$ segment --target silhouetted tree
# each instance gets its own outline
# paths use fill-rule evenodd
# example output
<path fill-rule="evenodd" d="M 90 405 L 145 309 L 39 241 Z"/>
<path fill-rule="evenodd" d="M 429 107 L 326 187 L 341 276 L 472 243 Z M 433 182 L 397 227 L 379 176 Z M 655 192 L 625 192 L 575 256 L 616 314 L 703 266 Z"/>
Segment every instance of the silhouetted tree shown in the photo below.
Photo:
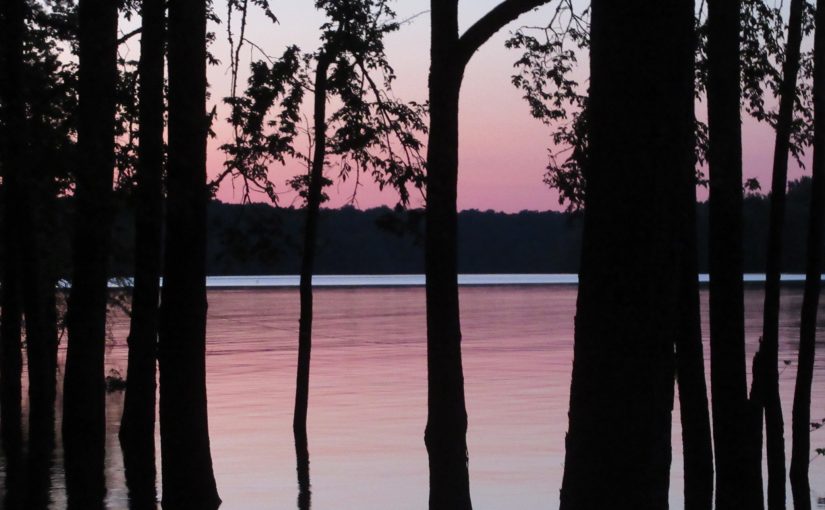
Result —
<path fill-rule="evenodd" d="M 694 4 L 690 0 L 670 2 L 644 1 L 618 3 L 607 0 L 594 0 L 591 5 L 590 95 L 588 101 L 589 150 L 584 169 L 586 180 L 583 244 L 576 317 L 573 374 L 560 509 L 602 509 L 606 495 L 625 508 L 667 509 L 671 450 L 670 442 L 673 396 L 674 342 L 694 316 L 693 305 L 685 313 L 687 272 L 693 269 L 694 256 L 686 252 L 693 236 L 679 223 L 689 218 L 686 199 L 694 182 Z"/>
<path fill-rule="evenodd" d="M 778 371 L 778 333 L 782 247 L 782 235 L 785 212 L 785 201 L 790 143 L 798 76 L 800 67 L 800 51 L 802 36 L 802 19 L 805 0 L 792 0 L 790 4 L 790 16 L 788 24 L 788 34 L 779 95 L 779 112 L 775 125 L 776 133 L 773 162 L 769 235 L 767 246 L 767 259 L 763 327 L 763 331 L 755 367 L 752 397 L 764 410 L 768 474 L 768 509 L 773 510 L 784 509 L 786 479 L 784 437 L 784 426 L 779 392 Z"/>
<path fill-rule="evenodd" d="M 100 507 L 105 491 L 103 471 L 105 426 L 105 392 L 103 375 L 107 290 L 107 262 L 110 240 L 112 181 L 114 162 L 114 125 L 118 4 L 104 0 L 80 0 L 78 4 L 79 105 L 77 134 L 78 154 L 74 195 L 75 215 L 72 286 L 67 310 L 68 343 L 64 388 L 63 433 L 66 468 L 66 479 L 70 507 Z"/>
<path fill-rule="evenodd" d="M 230 155 L 226 172 L 237 172 L 248 182 L 256 183 L 275 198 L 272 185 L 267 175 L 269 164 L 289 156 L 299 159 L 307 165 L 309 172 L 291 179 L 290 184 L 306 201 L 300 268 L 300 296 L 299 345 L 293 425 L 298 462 L 299 484 L 303 486 L 301 473 L 308 470 L 308 453 L 306 427 L 308 404 L 313 304 L 312 281 L 315 266 L 320 206 L 325 199 L 324 188 L 333 182 L 323 174 L 332 157 L 341 158 L 340 177 L 344 181 L 354 173 L 357 187 L 361 173 L 368 173 L 382 187 L 389 185 L 396 189 L 403 204 L 408 202 L 408 185 L 422 186 L 422 160 L 417 133 L 427 131 L 421 119 L 425 108 L 415 103 L 406 104 L 390 97 L 394 74 L 384 54 L 383 36 L 399 28 L 385 0 L 319 0 L 315 6 L 325 10 L 329 21 L 322 26 L 322 47 L 315 53 L 301 58 L 296 47 L 288 48 L 281 59 L 269 65 L 261 61 L 253 62 L 249 86 L 244 97 L 226 99 L 234 109 L 230 120 L 236 129 L 234 143 L 223 147 Z M 311 154 L 303 155 L 295 142 L 302 98 L 305 90 L 313 91 Z M 270 132 L 265 130 L 265 120 L 275 105 L 281 107 Z M 327 108 L 331 99 L 337 99 L 342 105 L 330 113 Z"/>
<path fill-rule="evenodd" d="M 815 19 L 814 64 L 813 90 L 814 98 L 814 121 L 813 160 L 807 248 L 807 268 L 801 317 L 798 368 L 793 405 L 792 431 L 793 435 L 790 475 L 795 510 L 811 510 L 810 484 L 808 474 L 810 459 L 811 385 L 813 376 L 816 343 L 817 313 L 819 302 L 822 259 L 823 229 L 825 225 L 825 1 L 817 4 Z"/>
<path fill-rule="evenodd" d="M 559 191 L 560 203 L 566 203 L 569 211 L 583 208 L 585 180 L 582 171 L 587 162 L 588 142 L 587 97 L 579 93 L 580 86 L 573 73 L 578 64 L 578 54 L 589 48 L 589 9 L 578 10 L 570 0 L 563 0 L 558 3 L 545 27 L 522 27 L 507 42 L 508 47 L 524 50 L 516 65 L 518 73 L 513 76 L 513 83 L 522 91 L 534 117 L 554 128 L 552 139 L 555 149 L 550 150 L 550 160 L 544 182 Z M 684 218 L 678 223 L 683 230 L 684 254 L 683 286 L 679 334 L 675 341 L 684 456 L 684 493 L 686 509 L 711 509 L 713 502 L 713 455 L 700 319 L 698 282 L 696 276 L 698 269 L 695 176 L 682 175 L 691 181 L 682 184 L 681 209 Z M 697 136 L 697 155 L 701 159 L 703 152 L 701 136 Z M 697 135 L 703 134 L 702 124 L 697 122 Z"/>
<path fill-rule="evenodd" d="M 680 209 L 682 216 L 678 223 L 682 229 L 683 263 L 680 273 L 682 279 L 681 284 L 679 309 L 683 310 L 678 319 L 680 323 L 675 342 L 676 356 L 676 371 L 679 396 L 684 464 L 684 510 L 710 510 L 713 506 L 713 487 L 714 475 L 710 415 L 706 382 L 702 339 L 699 296 L 696 203 L 696 180 L 694 174 L 682 173 Z"/>
<path fill-rule="evenodd" d="M 55 163 L 55 154 L 68 146 L 69 131 L 65 129 L 68 117 L 64 101 L 73 94 L 64 65 L 60 63 L 57 39 L 66 40 L 66 31 L 54 27 L 62 9 L 56 7 L 47 13 L 41 4 L 17 0 L 3 4 L 3 83 L 0 98 L 4 113 L 0 123 L 3 127 L 0 167 L 4 169 L 4 206 L 6 259 L 3 278 L 9 286 L 8 309 L 3 311 L 3 338 L 9 346 L 6 362 L 14 366 L 14 397 L 13 401 L 0 402 L 1 412 L 12 420 L 12 432 L 4 435 L 10 477 L 6 484 L 11 488 L 6 503 L 9 508 L 45 509 L 49 492 L 51 459 L 54 446 L 54 420 L 57 344 L 55 298 L 55 281 L 47 241 L 52 233 L 51 214 L 55 199 L 55 180 L 63 167 Z M 22 433 L 20 421 L 20 312 L 25 314 L 26 346 L 28 361 L 28 462 L 22 466 Z M 60 155 L 67 159 L 69 150 Z"/>
<path fill-rule="evenodd" d="M 205 359 L 207 302 L 205 282 L 207 189 L 206 184 L 206 140 L 209 123 L 205 109 L 206 93 L 206 0 L 180 0 L 169 4 L 168 46 L 169 95 L 168 100 L 168 158 L 166 232 L 163 285 L 159 327 L 160 416 L 163 483 L 163 505 L 172 508 L 215 509 L 220 504 L 213 472 L 208 427 Z"/>
<path fill-rule="evenodd" d="M 743 271 L 743 205 L 740 101 L 741 97 L 740 74 L 740 35 L 741 3 L 712 0 L 708 3 L 707 42 L 707 91 L 709 128 L 708 163 L 710 175 L 709 221 L 711 383 L 716 464 L 716 503 L 718 509 L 753 508 L 757 501 L 753 492 L 758 492 L 758 500 L 761 507 L 761 486 L 754 486 L 748 468 L 750 459 L 753 422 L 748 402 L 745 360 Z"/>
<path fill-rule="evenodd" d="M 429 459 L 430 483 L 429 509 L 468 509 L 472 507 L 469 488 L 468 455 L 466 439 L 467 417 L 464 394 L 457 274 L 457 209 L 456 205 L 458 166 L 458 113 L 460 90 L 466 66 L 475 52 L 495 33 L 522 14 L 547 2 L 547 0 L 505 0 L 486 13 L 463 34 L 458 33 L 458 0 L 432 0 L 431 5 L 431 43 L 429 84 L 430 126 L 427 157 L 427 185 L 425 253 L 428 364 L 428 416 L 425 438 Z"/>
<path fill-rule="evenodd" d="M 0 81 L 0 169 L 2 173 L 3 231 L 2 287 L 0 297 L 0 414 L 0 443 L 6 456 L 7 476 L 3 498 L 4 506 L 11 509 L 23 508 L 23 466 L 21 408 L 22 391 L 21 386 L 22 367 L 21 334 L 22 295 L 20 275 L 20 239 L 21 215 L 19 198 L 21 190 L 21 175 L 24 171 L 27 153 L 26 120 L 23 92 L 23 50 L 25 1 L 21 0 L 4 1 L 0 8 L 0 71 L 3 77 Z"/>
<path fill-rule="evenodd" d="M 51 240 L 54 233 L 54 216 L 57 188 L 56 179 L 60 172 L 60 165 L 53 164 L 60 156 L 61 146 L 70 135 L 62 126 L 67 120 L 69 112 L 61 108 L 55 98 L 61 91 L 58 55 L 51 48 L 48 40 L 39 34 L 27 34 L 31 44 L 41 46 L 29 58 L 30 70 L 40 70 L 39 83 L 27 82 L 27 103 L 29 110 L 29 126 L 25 133 L 30 137 L 26 171 L 22 175 L 22 188 L 20 196 L 22 223 L 20 246 L 23 257 L 22 267 L 23 297 L 29 382 L 29 426 L 26 474 L 26 508 L 32 510 L 47 509 L 50 497 L 52 457 L 55 445 L 55 419 L 58 332 L 56 302 L 56 275 Z M 45 14 L 36 3 L 32 18 L 36 21 Z"/>
<path fill-rule="evenodd" d="M 142 23 L 141 47 L 139 67 L 139 140 L 135 195 L 135 268 L 130 325 L 127 382 L 120 436 L 131 499 L 155 500 L 155 448 L 154 444 L 159 283 L 161 267 L 161 237 L 163 204 L 164 116 L 165 5 L 163 0 L 143 0 L 141 9 Z"/>

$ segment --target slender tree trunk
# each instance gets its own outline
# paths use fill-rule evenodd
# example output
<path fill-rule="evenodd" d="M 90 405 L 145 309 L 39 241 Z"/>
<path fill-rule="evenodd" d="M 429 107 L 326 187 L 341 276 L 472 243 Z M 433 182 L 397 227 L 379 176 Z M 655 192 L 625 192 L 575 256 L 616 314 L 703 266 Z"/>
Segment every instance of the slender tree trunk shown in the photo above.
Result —
<path fill-rule="evenodd" d="M 112 183 L 114 162 L 114 124 L 116 69 L 117 3 L 106 0 L 81 0 L 78 5 L 79 19 L 79 78 L 78 165 L 76 174 L 72 288 L 68 304 L 68 347 L 65 372 L 64 393 L 63 428 L 67 488 L 70 508 L 100 508 L 105 492 L 104 469 L 105 417 L 104 359 L 107 288 L 107 270 L 110 241 Z"/>
<path fill-rule="evenodd" d="M 57 328 L 56 297 L 57 276 L 55 255 L 51 245 L 55 232 L 57 194 L 53 171 L 53 162 L 49 152 L 47 109 L 52 108 L 48 97 L 30 96 L 28 102 L 30 106 L 28 135 L 30 142 L 29 170 L 25 175 L 25 193 L 20 197 L 27 202 L 22 209 L 24 216 L 22 239 L 24 290 L 24 310 L 26 318 L 27 351 L 29 375 L 29 431 L 26 473 L 26 509 L 45 510 L 50 503 L 51 473 L 55 443 L 55 426 L 58 334 Z"/>
<path fill-rule="evenodd" d="M 466 437 L 467 425 L 462 363 L 457 268 L 457 203 L 459 95 L 465 67 L 474 53 L 495 33 L 518 16 L 547 2 L 547 0 L 504 0 L 483 16 L 460 37 L 458 31 L 458 0 L 432 0 L 431 5 L 431 63 L 429 79 L 430 121 L 427 161 L 427 188 L 425 249 L 426 299 L 428 362 L 428 417 L 424 438 L 429 458 L 430 482 L 429 510 L 468 510 L 472 508 L 469 486 L 468 457 Z"/>
<path fill-rule="evenodd" d="M 153 502 L 156 496 L 155 449 L 154 445 L 159 284 L 161 267 L 162 193 L 163 166 L 164 100 L 163 96 L 164 78 L 165 4 L 163 0 L 143 0 L 142 13 L 141 55 L 139 65 L 139 122 L 140 128 L 135 215 L 135 275 L 130 328 L 127 386 L 120 432 L 120 439 L 131 498 Z"/>
<path fill-rule="evenodd" d="M 708 157 L 710 174 L 709 247 L 710 295 L 711 375 L 713 425 L 716 459 L 716 505 L 719 510 L 749 508 L 761 505 L 761 487 L 755 487 L 746 466 L 752 461 L 747 454 L 752 448 L 749 429 L 752 423 L 747 396 L 744 326 L 742 172 L 739 58 L 741 1 L 711 0 L 708 5 L 708 44 L 709 80 L 707 89 L 710 144 Z"/>
<path fill-rule="evenodd" d="M 326 153 L 326 109 L 328 72 L 331 56 L 322 52 L 317 62 L 314 96 L 314 150 L 309 179 L 300 278 L 300 297 L 299 342 L 295 404 L 293 422 L 293 428 L 298 466 L 299 483 L 302 487 L 302 473 L 306 471 L 307 486 L 309 460 L 307 430 L 307 420 L 312 333 L 313 305 L 312 278 L 314 270 L 318 218 L 322 197 L 323 175 Z"/>
<path fill-rule="evenodd" d="M 311 492 L 310 471 L 308 450 L 304 444 L 302 448 L 296 441 L 297 465 L 298 484 L 299 490 L 297 501 L 298 510 L 310 510 L 311 506 Z"/>
<path fill-rule="evenodd" d="M 714 473 L 712 439 L 707 388 L 705 375 L 704 352 L 702 340 L 698 272 L 697 223 L 696 216 L 696 181 L 694 161 L 690 168 L 686 163 L 682 168 L 680 187 L 682 199 L 681 210 L 682 217 L 677 223 L 682 226 L 684 266 L 680 271 L 683 279 L 681 293 L 683 300 L 679 307 L 684 313 L 680 314 L 681 322 L 675 343 L 682 432 L 682 441 L 684 461 L 684 510 L 711 510 L 713 506 Z"/>
<path fill-rule="evenodd" d="M 46 509 L 51 481 L 50 471 L 55 440 L 55 412 L 58 338 L 56 304 L 56 275 L 50 241 L 53 231 L 54 209 L 56 194 L 51 168 L 34 152 L 40 147 L 36 132 L 43 130 L 43 122 L 38 113 L 46 106 L 32 101 L 32 112 L 31 116 L 33 153 L 29 163 L 30 167 L 24 176 L 24 189 L 20 196 L 22 203 L 23 225 L 21 234 L 23 290 L 29 384 L 29 441 L 27 475 L 27 509 Z"/>
<path fill-rule="evenodd" d="M 783 67 L 783 78 L 780 87 L 780 107 L 777 121 L 773 165 L 770 214 L 768 239 L 763 331 L 760 347 L 759 363 L 753 377 L 759 380 L 753 384 L 758 390 L 754 395 L 758 404 L 764 408 L 768 474 L 768 510 L 780 510 L 785 508 L 786 479 L 783 418 L 779 393 L 778 370 L 778 329 L 780 298 L 780 277 L 782 257 L 782 236 L 785 213 L 785 201 L 790 138 L 800 60 L 800 50 L 802 35 L 802 13 L 804 0 L 791 0 L 788 36 Z"/>
<path fill-rule="evenodd" d="M 586 165 L 587 189 L 579 289 L 575 327 L 574 358 L 564 476 L 561 491 L 561 510 L 603 509 L 606 494 L 622 508 L 667 509 L 671 458 L 671 430 L 674 370 L 673 347 L 686 323 L 692 332 L 695 310 L 683 311 L 694 256 L 688 248 L 694 236 L 680 223 L 689 217 L 686 186 L 693 186 L 694 150 L 694 114 L 693 97 L 694 3 L 690 0 L 666 2 L 594 0 L 591 5 L 590 151 Z"/>
<path fill-rule="evenodd" d="M 164 507 L 214 509 L 220 504 L 213 472 L 208 427 L 205 359 L 206 343 L 206 215 L 208 195 L 206 184 L 206 143 L 208 120 L 205 109 L 206 91 L 206 0 L 179 0 L 169 4 L 168 58 L 169 66 L 169 147 L 164 286 L 160 311 L 159 336 L 160 414 Z"/>
<path fill-rule="evenodd" d="M 677 378 L 680 402 L 684 463 L 684 484 L 685 510 L 710 510 L 713 506 L 713 492 L 714 476 L 712 442 L 701 330 L 698 276 L 698 259 L 696 231 L 696 196 L 695 173 L 685 171 L 682 176 L 683 202 L 683 217 L 680 222 L 684 230 L 684 268 L 680 271 L 683 277 L 682 288 L 683 301 L 679 308 L 685 312 L 680 315 L 681 324 L 676 341 Z"/>
<path fill-rule="evenodd" d="M 21 222 L 19 205 L 20 177 L 23 171 L 27 141 L 24 134 L 26 123 L 23 97 L 23 46 L 25 5 L 23 0 L 9 0 L 0 4 L 0 69 L 3 77 L 0 81 L 0 129 L 0 169 L 3 179 L 2 187 L 3 225 L 2 233 L 3 249 L 0 296 L 0 444 L 6 456 L 6 490 L 2 501 L 8 509 L 22 508 L 23 492 L 21 398 L 22 357 L 21 348 L 21 318 L 22 308 L 19 270 L 21 262 L 19 248 Z"/>
<path fill-rule="evenodd" d="M 795 510 L 811 510 L 810 484 L 808 475 L 810 450 L 811 390 L 815 359 L 817 314 L 819 303 L 822 260 L 823 230 L 825 226 L 825 2 L 819 1 L 817 5 L 814 50 L 814 159 L 813 163 L 808 241 L 806 278 L 802 310 L 798 367 L 793 406 L 792 432 L 793 436 L 790 475 Z"/>
<path fill-rule="evenodd" d="M 458 106 L 463 67 L 457 58 L 458 38 L 457 1 L 432 1 L 432 31 L 431 64 L 429 80 L 430 126 L 427 162 L 427 186 L 425 254 L 428 355 L 428 419 L 425 434 L 425 441 L 429 455 L 430 483 L 429 509 L 468 510 L 472 508 L 469 487 L 468 458 L 466 438 L 467 420 L 464 392 L 457 278 L 457 219 L 456 206 L 458 155 Z"/>
<path fill-rule="evenodd" d="M 22 237 L 24 260 L 22 265 L 27 354 L 29 377 L 29 438 L 28 445 L 26 508 L 32 510 L 46 510 L 50 499 L 52 457 L 55 444 L 55 408 L 57 365 L 57 351 L 56 280 L 52 262 L 52 254 L 48 246 L 48 237 L 51 232 L 51 214 L 55 196 L 48 168 L 40 167 L 35 160 L 26 181 L 26 192 L 21 196 L 27 202 L 22 209 L 25 216 Z"/>

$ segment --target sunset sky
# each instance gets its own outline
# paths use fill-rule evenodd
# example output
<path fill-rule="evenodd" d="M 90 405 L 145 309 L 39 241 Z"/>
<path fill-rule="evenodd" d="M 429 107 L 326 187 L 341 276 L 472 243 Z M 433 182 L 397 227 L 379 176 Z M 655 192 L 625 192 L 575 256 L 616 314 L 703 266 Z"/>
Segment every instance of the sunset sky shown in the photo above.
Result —
<path fill-rule="evenodd" d="M 523 25 L 542 25 L 548 18 L 549 8 L 544 7 L 522 17 L 495 36 L 473 58 L 467 70 L 461 96 L 460 139 L 459 208 L 507 211 L 560 209 L 556 193 L 541 183 L 546 164 L 550 130 L 539 121 L 532 119 L 519 91 L 511 85 L 510 78 L 518 52 L 504 49 L 504 42 L 512 31 Z M 429 45 L 429 2 L 425 0 L 401 0 L 391 3 L 400 20 L 413 18 L 387 40 L 388 57 L 398 77 L 394 87 L 395 95 L 400 99 L 426 101 Z M 280 2 L 276 0 L 271 3 L 280 23 L 274 26 L 259 9 L 251 6 L 247 38 L 273 56 L 279 55 L 287 45 L 296 44 L 307 52 L 318 47 L 319 27 L 325 19 L 311 0 Z M 230 129 L 226 123 L 226 110 L 220 101 L 229 91 L 229 48 L 226 37 L 226 7 L 224 1 L 218 0 L 214 7 L 224 23 L 210 27 L 216 32 L 216 40 L 211 50 L 222 63 L 209 69 L 211 96 L 209 108 L 218 103 L 219 121 L 214 127 L 218 136 L 210 142 L 208 167 L 211 176 L 222 170 L 225 157 L 217 146 L 229 140 Z M 745 175 L 758 177 L 767 192 L 774 135 L 770 129 L 746 119 L 744 129 Z M 361 208 L 395 204 L 398 198 L 390 189 L 380 193 L 374 186 L 365 185 L 358 190 L 356 205 Z M 499 2 L 497 0 L 474 0 L 460 3 L 460 24 L 462 31 Z M 286 167 L 276 166 L 271 169 L 272 179 L 283 193 L 280 205 L 301 205 L 283 184 L 288 177 L 302 170 L 301 166 L 293 164 Z M 353 191 L 351 181 L 328 190 L 331 199 L 328 205 L 334 207 L 346 204 Z M 241 191 L 226 182 L 217 196 L 224 201 L 240 201 Z M 262 55 L 247 44 L 242 53 L 246 68 L 251 58 L 260 59 Z M 792 163 L 789 178 L 797 178 L 804 173 Z M 705 104 L 698 104 L 697 115 L 704 118 Z M 581 76 L 586 76 L 586 58 L 582 58 Z M 127 51 L 139 52 L 139 45 L 135 41 Z M 419 197 L 413 199 L 413 206 L 424 205 Z M 239 93 L 245 84 L 245 73 L 239 86 Z"/>

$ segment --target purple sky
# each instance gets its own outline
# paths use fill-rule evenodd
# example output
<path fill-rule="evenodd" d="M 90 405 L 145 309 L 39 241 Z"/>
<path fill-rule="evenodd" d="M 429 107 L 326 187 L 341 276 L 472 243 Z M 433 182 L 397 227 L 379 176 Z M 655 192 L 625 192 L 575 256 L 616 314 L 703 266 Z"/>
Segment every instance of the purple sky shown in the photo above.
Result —
<path fill-rule="evenodd" d="M 473 58 L 466 72 L 460 104 L 460 162 L 458 204 L 460 209 L 490 209 L 506 211 L 561 209 L 557 201 L 557 194 L 541 183 L 546 164 L 550 129 L 531 117 L 519 91 L 511 85 L 512 64 L 518 56 L 517 52 L 505 49 L 503 43 L 511 31 L 522 25 L 542 25 L 548 18 L 549 9 L 545 7 L 525 15 L 491 39 Z M 426 99 L 429 43 L 429 2 L 425 0 L 403 0 L 392 3 L 400 19 L 415 18 L 387 40 L 388 57 L 398 76 L 393 89 L 400 99 L 422 101 Z M 257 9 L 252 6 L 247 37 L 270 55 L 279 55 L 288 44 L 295 44 L 309 52 L 318 46 L 318 29 L 324 18 L 314 7 L 314 2 L 307 0 L 300 2 L 273 2 L 273 9 L 281 22 L 275 26 Z M 220 122 L 215 127 L 218 137 L 210 142 L 208 168 L 211 176 L 222 170 L 224 155 L 216 148 L 228 140 L 229 128 L 225 125 L 226 110 L 219 100 L 229 92 L 229 49 L 226 39 L 226 9 L 224 0 L 217 0 L 215 10 L 225 23 L 211 27 L 218 37 L 211 50 L 222 62 L 208 70 L 213 104 L 218 103 Z M 745 176 L 759 178 L 766 192 L 768 187 L 773 143 L 773 132 L 746 119 L 743 132 Z M 358 190 L 356 205 L 362 208 L 396 204 L 397 198 L 391 190 L 380 192 L 373 186 L 365 185 Z M 462 31 L 496 4 L 500 0 L 474 0 L 460 3 L 460 22 Z M 299 164 L 272 167 L 270 176 L 283 193 L 280 203 L 286 206 L 299 203 L 283 184 L 288 177 L 303 170 Z M 352 184 L 348 182 L 331 188 L 329 206 L 346 205 L 353 191 Z M 239 201 L 242 193 L 227 182 L 217 195 L 223 201 Z M 250 58 L 261 59 L 261 54 L 247 45 L 242 53 L 243 67 L 247 66 Z M 792 179 L 804 174 L 792 163 L 789 174 Z M 704 117 L 705 104 L 697 104 L 697 116 Z M 419 197 L 413 199 L 412 206 L 424 205 Z M 239 82 L 239 93 L 244 88 L 244 74 Z M 582 59 L 582 77 L 586 71 L 586 59 Z M 130 51 L 138 51 L 138 42 L 133 42 Z M 700 189 L 700 200 L 706 197 Z"/>

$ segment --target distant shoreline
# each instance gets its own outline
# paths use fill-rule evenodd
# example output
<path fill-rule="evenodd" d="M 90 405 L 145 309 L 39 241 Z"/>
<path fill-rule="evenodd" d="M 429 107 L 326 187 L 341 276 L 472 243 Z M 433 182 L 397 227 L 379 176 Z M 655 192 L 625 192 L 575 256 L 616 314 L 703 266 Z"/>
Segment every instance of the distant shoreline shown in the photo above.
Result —
<path fill-rule="evenodd" d="M 462 274 L 458 276 L 459 286 L 530 286 L 553 285 L 578 285 L 578 274 Z M 314 275 L 313 286 L 320 288 L 382 287 L 422 287 L 426 284 L 424 274 L 394 275 Z M 299 284 L 299 275 L 255 275 L 251 276 L 209 276 L 206 283 L 208 289 L 242 289 L 297 288 Z M 132 278 L 111 279 L 108 286 L 113 289 L 127 288 L 132 285 Z M 782 274 L 781 281 L 787 283 L 802 283 L 805 279 L 805 274 Z M 749 273 L 744 275 L 744 283 L 759 283 L 765 281 L 765 274 Z M 706 274 L 699 274 L 699 283 L 708 283 L 710 277 Z M 59 287 L 68 288 L 68 283 L 63 281 Z"/>

